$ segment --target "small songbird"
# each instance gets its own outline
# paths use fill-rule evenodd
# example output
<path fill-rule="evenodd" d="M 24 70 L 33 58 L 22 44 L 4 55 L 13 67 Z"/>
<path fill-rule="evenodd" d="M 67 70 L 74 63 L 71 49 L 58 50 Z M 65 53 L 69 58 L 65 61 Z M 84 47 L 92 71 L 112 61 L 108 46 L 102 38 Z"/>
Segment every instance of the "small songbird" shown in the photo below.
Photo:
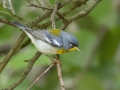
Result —
<path fill-rule="evenodd" d="M 32 29 L 27 27 L 20 23 L 16 21 L 14 22 L 12 22 L 15 26 L 23 30 L 28 36 L 31 40 L 32 42 L 38 50 L 39 51 L 42 53 L 47 54 L 60 54 L 74 50 L 78 50 L 80 51 L 79 47 L 78 46 L 78 40 L 76 39 L 77 38 L 67 32 L 63 31 L 59 29 L 52 29 L 44 30 L 46 29 L 40 30 L 41 29 L 36 30 L 32 30 Z"/>

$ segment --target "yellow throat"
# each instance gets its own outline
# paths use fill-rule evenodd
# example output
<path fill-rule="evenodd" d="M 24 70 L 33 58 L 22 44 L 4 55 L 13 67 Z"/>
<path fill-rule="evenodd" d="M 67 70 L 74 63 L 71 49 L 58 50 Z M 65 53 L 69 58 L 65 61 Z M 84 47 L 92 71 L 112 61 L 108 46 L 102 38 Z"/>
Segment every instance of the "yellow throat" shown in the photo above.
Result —
<path fill-rule="evenodd" d="M 75 46 L 75 47 L 72 48 L 66 51 L 63 49 L 57 51 L 57 54 L 61 54 L 67 52 L 74 51 L 72 50 L 77 50 L 81 52 L 79 48 Z"/>

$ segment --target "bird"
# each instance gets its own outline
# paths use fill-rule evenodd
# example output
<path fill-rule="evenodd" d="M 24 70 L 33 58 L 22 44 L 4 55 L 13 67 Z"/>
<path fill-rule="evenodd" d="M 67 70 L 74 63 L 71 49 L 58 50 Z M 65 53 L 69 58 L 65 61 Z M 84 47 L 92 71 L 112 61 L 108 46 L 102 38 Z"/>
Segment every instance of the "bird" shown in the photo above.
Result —
<path fill-rule="evenodd" d="M 61 54 L 75 50 L 76 50 L 80 51 L 78 41 L 76 37 L 71 34 L 60 29 L 43 29 L 33 30 L 33 29 L 26 26 L 17 21 L 15 21 L 11 23 L 13 24 L 13 25 L 23 30 L 28 36 L 31 40 L 31 41 L 38 50 L 40 52 L 44 54 L 59 54 L 57 55 Z"/>

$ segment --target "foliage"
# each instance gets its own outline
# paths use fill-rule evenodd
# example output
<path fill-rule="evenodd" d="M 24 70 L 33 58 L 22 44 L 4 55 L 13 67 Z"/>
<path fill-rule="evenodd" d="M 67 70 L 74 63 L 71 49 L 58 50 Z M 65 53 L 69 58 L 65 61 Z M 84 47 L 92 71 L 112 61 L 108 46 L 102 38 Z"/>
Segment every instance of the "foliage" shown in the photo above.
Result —
<path fill-rule="evenodd" d="M 81 52 L 75 51 L 67 53 L 61 55 L 62 64 L 62 68 L 63 78 L 65 84 L 66 90 L 120 90 L 120 68 L 119 70 L 120 61 L 120 15 L 118 15 L 120 12 L 116 6 L 117 5 L 114 5 L 112 0 L 102 0 L 88 15 L 71 23 L 65 30 L 75 35 L 79 41 Z M 20 52 L 13 56 L 11 60 L 3 71 L 0 75 L 0 89 L 5 88 L 10 85 L 18 79 L 26 67 L 28 63 L 23 61 L 25 60 L 29 60 L 34 54 L 37 51 L 35 47 L 31 44 L 29 44 L 29 45 L 20 51 Z M 42 55 L 35 63 L 33 68 L 29 74 L 26 78 L 19 86 L 14 89 L 16 90 L 26 90 L 37 77 L 50 65 L 52 61 L 47 58 L 46 56 Z M 21 16 L 25 21 L 31 21 L 37 17 L 38 15 L 42 15 L 44 12 L 44 10 L 33 7 L 27 7 L 25 6 L 29 3 L 25 0 L 13 0 L 13 6 L 17 15 Z M 59 81 L 57 76 L 57 72 L 56 67 L 54 67 L 31 89 L 34 90 L 60 90 Z M 1 47 L 6 45 L 10 46 L 13 46 L 17 39 L 20 35 L 21 32 L 16 28 L 0 23 L 0 50 L 4 47 Z M 16 19 L 12 17 L 11 17 L 9 12 L 2 7 L 2 2 L 0 2 L 0 11 L 4 11 L 4 12 L 8 13 L 6 14 L 0 12 L 0 18 L 4 18 L 4 19 L 13 21 Z M 68 16 L 72 15 L 77 12 L 80 8 L 81 10 L 89 5 L 92 0 L 88 0 L 86 5 L 81 5 L 83 6 L 78 9 L 76 9 L 69 14 Z M 62 12 L 70 8 L 71 7 L 71 3 L 59 10 Z M 58 29 L 62 25 L 62 21 L 58 21 L 57 23 L 56 21 L 56 26 Z M 49 20 L 49 18 L 39 23 L 40 25 L 44 23 Z M 0 60 L 1 60 L 5 57 L 4 55 L 0 55 Z M 54 4 L 53 0 L 48 0 L 53 4 Z M 51 27 L 50 25 L 49 28 Z"/>

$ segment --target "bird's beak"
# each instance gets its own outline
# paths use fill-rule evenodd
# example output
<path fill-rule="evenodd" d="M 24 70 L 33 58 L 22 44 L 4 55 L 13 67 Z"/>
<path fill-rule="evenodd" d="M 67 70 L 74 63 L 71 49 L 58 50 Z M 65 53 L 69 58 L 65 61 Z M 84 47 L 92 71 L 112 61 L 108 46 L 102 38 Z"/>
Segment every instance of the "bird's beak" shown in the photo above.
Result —
<path fill-rule="evenodd" d="M 81 53 L 81 50 L 77 47 L 76 46 L 70 49 L 69 50 L 69 51 L 76 50 L 80 51 Z"/>
<path fill-rule="evenodd" d="M 78 47 L 74 47 L 75 49 L 81 52 L 80 48 Z"/>

